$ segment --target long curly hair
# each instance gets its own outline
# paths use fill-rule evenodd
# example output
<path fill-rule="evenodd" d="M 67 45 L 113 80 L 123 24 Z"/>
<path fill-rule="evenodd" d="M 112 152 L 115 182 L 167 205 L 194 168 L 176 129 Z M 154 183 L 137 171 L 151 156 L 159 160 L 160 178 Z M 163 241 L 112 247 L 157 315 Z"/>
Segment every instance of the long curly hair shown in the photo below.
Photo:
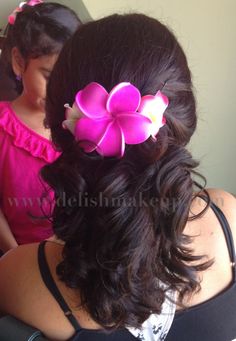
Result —
<path fill-rule="evenodd" d="M 206 268 L 208 264 L 203 262 L 198 266 L 191 265 L 191 261 L 202 258 L 192 255 L 189 245 L 189 238 L 182 233 L 188 220 L 190 207 L 195 191 L 194 187 L 202 188 L 191 178 L 198 164 L 185 147 L 196 128 L 196 109 L 190 73 L 184 52 L 173 34 L 165 25 L 154 19 L 141 14 L 116 15 L 116 14 L 81 26 L 73 37 L 65 46 L 54 68 L 48 86 L 46 109 L 46 125 L 51 128 L 53 141 L 62 154 L 53 164 L 45 166 L 42 172 L 43 179 L 55 190 L 56 203 L 53 215 L 53 227 L 56 235 L 65 242 L 62 261 L 57 268 L 57 275 L 71 288 L 78 288 L 84 305 L 93 319 L 105 328 L 118 328 L 124 326 L 138 327 L 147 319 L 151 312 L 160 313 L 167 288 L 178 290 L 181 299 L 185 293 L 190 293 L 198 288 L 196 274 L 198 270 Z M 140 145 L 126 145 L 125 154 L 121 159 L 111 158 L 104 158 L 95 152 L 88 154 L 84 153 L 72 135 L 62 128 L 65 103 L 73 104 L 76 92 L 92 81 L 100 83 L 109 91 L 119 82 L 128 81 L 135 85 L 140 91 L 142 96 L 155 93 L 160 89 L 169 99 L 169 106 L 165 113 L 166 125 L 160 129 L 156 142 L 151 138 Z"/>

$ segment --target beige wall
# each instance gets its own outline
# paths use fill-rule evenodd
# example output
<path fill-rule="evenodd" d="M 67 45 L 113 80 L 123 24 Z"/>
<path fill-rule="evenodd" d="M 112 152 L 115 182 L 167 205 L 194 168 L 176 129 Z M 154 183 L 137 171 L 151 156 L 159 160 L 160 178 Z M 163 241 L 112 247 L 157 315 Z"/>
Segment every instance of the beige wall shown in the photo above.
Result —
<path fill-rule="evenodd" d="M 200 171 L 207 177 L 209 187 L 221 187 L 236 194 L 236 140 L 235 136 L 236 126 L 236 22 L 236 0 L 118 0 L 83 0 L 93 18 L 97 18 L 115 12 L 139 11 L 160 19 L 174 29 L 187 54 L 192 71 L 198 104 L 199 125 L 190 147 L 194 156 L 201 161 Z"/>
<path fill-rule="evenodd" d="M 85 0 L 83 1 L 93 18 L 104 16 L 116 12 L 139 11 L 160 19 L 174 29 L 187 54 L 192 72 L 198 103 L 199 126 L 190 147 L 195 157 L 201 161 L 200 171 L 208 178 L 208 186 L 224 188 L 236 194 L 236 140 L 235 136 L 236 124 L 236 87 L 235 83 L 236 75 L 236 0 L 118 0 Z M 14 0 L 0 0 L 0 27 L 10 8 L 14 7 L 19 2 Z M 78 10 L 80 1 L 76 0 L 60 1 Z"/>

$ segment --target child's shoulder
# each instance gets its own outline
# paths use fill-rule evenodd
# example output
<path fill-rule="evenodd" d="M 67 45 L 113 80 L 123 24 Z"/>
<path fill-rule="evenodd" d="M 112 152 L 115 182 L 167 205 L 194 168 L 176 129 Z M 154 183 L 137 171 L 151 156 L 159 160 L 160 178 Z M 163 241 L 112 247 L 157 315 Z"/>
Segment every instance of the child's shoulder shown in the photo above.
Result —
<path fill-rule="evenodd" d="M 0 126 L 4 126 L 10 122 L 10 121 L 14 120 L 14 116 L 15 116 L 13 109 L 11 107 L 11 103 L 7 101 L 0 101 Z"/>
<path fill-rule="evenodd" d="M 21 120 L 14 111 L 10 102 L 0 102 L 0 135 L 1 139 L 5 139 L 5 145 L 8 146 L 12 145 L 17 147 L 17 150 L 21 149 L 27 152 L 27 156 L 29 154 L 36 158 L 44 161 L 45 162 L 52 162 L 61 154 L 57 151 L 56 151 L 50 140 L 40 135 L 34 131 L 23 122 Z"/>
<path fill-rule="evenodd" d="M 9 134 L 9 127 L 11 127 L 13 118 L 12 117 L 11 113 L 10 102 L 2 101 L 0 101 L 0 131 L 2 131 L 4 133 L 8 132 Z"/>
<path fill-rule="evenodd" d="M 10 102 L 6 101 L 0 101 L 0 115 L 1 115 L 5 112 L 10 112 Z"/>

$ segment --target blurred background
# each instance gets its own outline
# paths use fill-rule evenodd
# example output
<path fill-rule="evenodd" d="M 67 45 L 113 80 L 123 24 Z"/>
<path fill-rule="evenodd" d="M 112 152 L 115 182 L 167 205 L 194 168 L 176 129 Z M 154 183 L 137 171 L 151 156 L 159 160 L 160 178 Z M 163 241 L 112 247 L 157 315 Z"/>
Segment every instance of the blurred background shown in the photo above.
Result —
<path fill-rule="evenodd" d="M 236 84 L 236 0 L 124 0 L 67 0 L 69 1 L 59 0 L 55 1 L 69 6 L 76 11 L 84 22 L 114 13 L 141 12 L 159 19 L 170 27 L 175 32 L 187 55 L 192 73 L 198 107 L 198 115 L 199 119 L 197 131 L 189 147 L 193 155 L 201 162 L 199 170 L 207 178 L 209 187 L 223 188 L 231 193 L 236 194 Z M 7 23 L 7 17 L 20 2 L 15 0 L 0 0 L 0 29 L 4 30 Z"/>

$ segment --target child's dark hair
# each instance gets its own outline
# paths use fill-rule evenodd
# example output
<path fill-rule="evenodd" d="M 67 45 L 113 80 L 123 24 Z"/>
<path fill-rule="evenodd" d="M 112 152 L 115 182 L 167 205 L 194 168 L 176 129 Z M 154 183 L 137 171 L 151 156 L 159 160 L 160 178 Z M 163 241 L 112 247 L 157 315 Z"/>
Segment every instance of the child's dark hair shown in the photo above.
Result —
<path fill-rule="evenodd" d="M 141 14 L 114 15 L 81 26 L 62 51 L 49 80 L 46 107 L 46 123 L 51 128 L 53 141 L 63 153 L 53 164 L 44 167 L 42 171 L 43 178 L 55 191 L 57 202 L 53 214 L 53 227 L 56 235 L 65 242 L 63 253 L 63 260 L 57 269 L 58 276 L 70 287 L 79 289 L 82 299 L 92 318 L 105 328 L 115 328 L 126 326 L 138 327 L 152 313 L 160 313 L 165 291 L 160 285 L 159 279 L 169 287 L 179 291 L 181 297 L 197 288 L 196 271 L 208 267 L 208 262 L 195 267 L 190 261 L 202 258 L 193 256 L 188 247 L 189 239 L 182 234 L 189 217 L 190 206 L 194 196 L 194 185 L 201 186 L 194 182 L 191 175 L 198 164 L 185 147 L 196 128 L 196 110 L 190 73 L 183 50 L 170 30 L 158 21 Z M 64 103 L 73 104 L 76 92 L 92 81 L 102 84 L 108 92 L 120 82 L 132 82 L 140 91 L 142 96 L 149 94 L 154 95 L 159 90 L 169 98 L 169 105 L 165 113 L 166 125 L 161 128 L 156 141 L 151 138 L 140 145 L 126 145 L 125 154 L 121 159 L 103 158 L 95 153 L 86 154 L 82 151 L 71 134 L 62 128 L 62 122 L 65 118 Z"/>
<path fill-rule="evenodd" d="M 77 15 L 74 11 L 67 7 L 57 3 L 44 3 L 34 6 L 24 5 L 22 11 L 17 14 L 15 22 L 13 25 L 8 24 L 6 31 L 6 39 L 3 47 L 2 56 L 2 60 L 5 64 L 7 73 L 15 79 L 15 76 L 11 66 L 11 51 L 13 47 L 17 47 L 22 56 L 26 62 L 31 58 L 37 58 L 44 55 L 50 55 L 59 52 L 64 44 L 72 35 L 81 23 Z M 22 90 L 22 84 L 16 81 L 16 84 L 19 94 Z"/>

